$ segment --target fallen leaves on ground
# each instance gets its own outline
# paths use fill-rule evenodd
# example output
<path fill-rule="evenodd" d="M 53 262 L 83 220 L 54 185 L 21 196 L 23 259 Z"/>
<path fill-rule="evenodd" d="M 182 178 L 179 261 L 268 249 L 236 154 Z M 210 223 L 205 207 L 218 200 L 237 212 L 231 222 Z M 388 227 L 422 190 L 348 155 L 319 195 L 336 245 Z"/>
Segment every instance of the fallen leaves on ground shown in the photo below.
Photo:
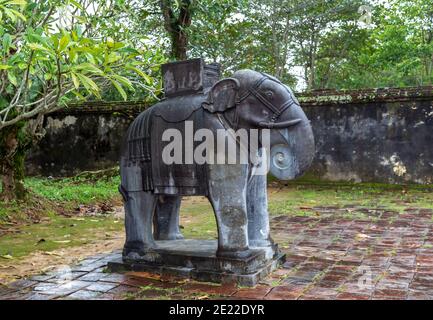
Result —
<path fill-rule="evenodd" d="M 145 278 L 157 280 L 161 280 L 161 276 L 157 274 L 154 274 L 146 272 L 128 272 L 127 275 L 134 277 L 141 278 Z"/>
<path fill-rule="evenodd" d="M 358 241 L 362 241 L 367 239 L 371 237 L 367 235 L 362 233 L 358 233 L 357 235 L 356 233 L 355 240 Z"/>
<path fill-rule="evenodd" d="M 90 244 L 86 244 L 80 246 L 63 248 L 48 252 L 41 251 L 37 251 L 25 257 L 10 259 L 5 258 L 4 260 L 0 257 L 2 263 L 0 266 L 0 283 L 6 284 L 12 281 L 32 275 L 39 274 L 45 270 L 50 269 L 54 266 L 75 264 L 81 260 L 96 254 L 109 253 L 115 250 L 122 248 L 124 241 L 124 233 L 119 231 L 117 238 L 107 240 L 107 239 L 95 241 Z"/>
<path fill-rule="evenodd" d="M 79 205 L 76 209 L 76 210 L 80 216 L 95 216 L 108 214 L 116 212 L 115 211 L 115 206 L 108 202 L 102 202 L 104 203 L 93 205 Z"/>

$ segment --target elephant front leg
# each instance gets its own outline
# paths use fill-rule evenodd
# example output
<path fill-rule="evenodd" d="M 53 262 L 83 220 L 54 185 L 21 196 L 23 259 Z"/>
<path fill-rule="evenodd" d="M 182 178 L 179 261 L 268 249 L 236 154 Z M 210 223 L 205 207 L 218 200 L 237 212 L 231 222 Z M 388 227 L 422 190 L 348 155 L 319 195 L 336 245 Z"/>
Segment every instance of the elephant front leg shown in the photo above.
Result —
<path fill-rule="evenodd" d="M 184 239 L 184 238 L 179 229 L 179 214 L 181 201 L 181 197 L 179 196 L 159 195 L 157 201 L 156 208 L 154 218 L 154 240 L 171 240 Z"/>
<path fill-rule="evenodd" d="M 270 232 L 267 197 L 267 182 L 266 175 L 252 175 L 248 183 L 247 196 L 248 226 L 248 237 L 250 246 L 255 247 L 269 247 L 273 245 L 273 242 L 270 236 Z"/>
<path fill-rule="evenodd" d="M 152 233 L 152 220 L 155 207 L 155 197 L 151 192 L 137 191 L 130 192 L 127 193 L 124 205 L 125 211 L 125 218 L 126 240 L 123 251 L 123 255 L 124 259 L 129 259 L 136 260 L 150 251 L 155 248 L 155 244 Z"/>
<path fill-rule="evenodd" d="M 247 212 L 246 201 L 246 170 L 245 166 L 233 165 L 216 165 L 210 167 L 209 199 L 213 207 L 217 222 L 218 230 L 218 245 L 217 256 L 233 258 L 244 258 L 250 256 L 253 252 L 249 249 Z"/>

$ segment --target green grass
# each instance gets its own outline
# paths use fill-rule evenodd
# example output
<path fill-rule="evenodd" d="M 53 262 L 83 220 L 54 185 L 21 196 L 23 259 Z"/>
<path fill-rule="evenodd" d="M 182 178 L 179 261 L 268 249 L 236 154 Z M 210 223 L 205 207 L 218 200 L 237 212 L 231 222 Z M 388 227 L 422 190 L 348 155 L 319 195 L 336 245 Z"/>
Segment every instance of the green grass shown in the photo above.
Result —
<path fill-rule="evenodd" d="M 50 200 L 72 202 L 83 204 L 87 204 L 99 201 L 109 200 L 115 197 L 119 197 L 118 186 L 120 182 L 120 177 L 118 176 L 94 181 L 90 181 L 83 179 L 72 178 L 58 179 L 50 179 L 35 177 L 25 179 L 25 186 L 35 193 Z"/>
<path fill-rule="evenodd" d="M 117 201 L 121 199 L 117 189 L 120 179 L 118 177 L 103 179 L 95 182 L 87 180 L 70 178 L 66 179 L 52 179 L 31 177 L 25 180 L 25 184 L 30 192 L 27 200 L 0 204 L 0 226 L 4 230 L 15 231 L 11 233 L 7 233 L 0 237 L 0 256 L 19 258 L 38 250 L 46 252 L 61 248 L 83 245 L 97 239 L 104 238 L 106 233 L 123 230 L 123 223 L 111 216 L 85 217 L 74 217 L 70 218 L 57 214 L 61 211 L 74 215 L 77 211 L 78 205 L 89 205 L 109 201 Z M 35 225 L 34 221 L 42 221 Z"/>
<path fill-rule="evenodd" d="M 201 239 L 217 239 L 217 230 L 216 223 L 212 208 L 210 204 L 207 199 L 201 198 L 198 200 L 189 198 L 189 201 L 182 202 L 181 209 L 181 225 L 185 227 L 181 231 L 186 238 Z"/>
<path fill-rule="evenodd" d="M 308 184 L 300 185 L 290 184 L 277 192 L 271 190 L 269 196 L 269 211 L 271 215 L 278 215 L 282 214 L 295 215 L 311 215 L 309 208 L 320 206 L 334 206 L 340 208 L 350 206 L 356 206 L 370 209 L 383 208 L 400 212 L 409 207 L 426 208 L 433 209 L 433 189 L 429 186 L 407 186 L 360 184 L 328 184 Z"/>
<path fill-rule="evenodd" d="M 74 212 L 78 205 L 89 205 L 107 201 L 114 202 L 120 202 L 121 197 L 118 191 L 118 186 L 120 182 L 120 176 L 109 177 L 95 181 L 78 178 L 52 179 L 37 177 L 26 178 L 25 185 L 29 191 L 29 195 L 25 201 L 18 201 L 7 203 L 0 203 L 0 227 L 5 224 L 11 221 L 22 223 L 27 223 L 37 221 L 49 212 L 60 210 L 64 212 Z"/>
<path fill-rule="evenodd" d="M 49 220 L 41 223 L 22 226 L 19 233 L 6 234 L 0 238 L 0 256 L 8 255 L 14 258 L 19 258 L 27 255 L 37 250 L 46 252 L 66 247 L 83 245 L 99 239 L 103 239 L 112 232 L 123 230 L 123 222 L 110 216 L 104 217 L 69 218 L 57 215 L 50 211 L 45 219 Z"/>
<path fill-rule="evenodd" d="M 150 285 L 140 287 L 139 292 L 130 293 L 126 293 L 124 296 L 126 300 L 141 300 L 145 299 L 166 300 L 170 300 L 172 295 L 177 294 L 182 294 L 184 290 L 180 287 L 167 288 L 163 288 L 158 286 Z"/>
<path fill-rule="evenodd" d="M 5 221 L 7 220 L 9 212 L 10 212 L 10 209 L 6 209 L 3 205 L 0 205 L 0 224 Z"/>
<path fill-rule="evenodd" d="M 214 294 L 210 294 L 204 291 L 206 290 L 188 291 L 186 292 L 182 286 L 183 282 L 179 282 L 177 287 L 167 288 L 160 287 L 157 285 L 149 285 L 141 287 L 137 292 L 130 292 L 123 295 L 126 300 L 178 300 L 180 299 L 185 300 L 192 300 L 215 299 L 221 299 L 225 297 L 222 295 Z M 218 287 L 220 284 L 200 282 L 200 284 L 205 285 Z"/>

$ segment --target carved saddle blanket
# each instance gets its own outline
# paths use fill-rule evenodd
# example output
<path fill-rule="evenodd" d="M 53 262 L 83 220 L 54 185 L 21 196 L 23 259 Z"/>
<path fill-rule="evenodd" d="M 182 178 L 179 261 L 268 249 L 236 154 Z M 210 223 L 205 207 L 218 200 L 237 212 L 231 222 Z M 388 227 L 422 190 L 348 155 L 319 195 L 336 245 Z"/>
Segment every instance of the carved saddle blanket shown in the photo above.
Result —
<path fill-rule="evenodd" d="M 205 99 L 205 95 L 195 95 L 172 98 L 158 103 L 140 114 L 131 125 L 128 130 L 122 153 L 121 167 L 122 187 L 128 191 L 152 191 L 158 194 L 187 195 L 207 195 L 207 169 L 206 164 L 201 165 L 191 162 L 191 146 L 187 146 L 192 142 L 192 151 L 199 142 L 193 142 L 192 137 L 186 137 L 186 121 L 193 126 L 193 133 L 203 127 L 203 109 L 201 105 Z M 182 151 L 179 159 L 179 154 L 173 155 L 173 148 L 168 148 L 170 143 Z M 167 154 L 172 156 L 171 160 L 178 159 L 173 163 L 167 163 Z M 176 129 L 180 134 L 175 139 L 172 135 L 176 131 L 170 129 Z M 170 137 L 167 141 L 163 141 L 164 132 Z"/>

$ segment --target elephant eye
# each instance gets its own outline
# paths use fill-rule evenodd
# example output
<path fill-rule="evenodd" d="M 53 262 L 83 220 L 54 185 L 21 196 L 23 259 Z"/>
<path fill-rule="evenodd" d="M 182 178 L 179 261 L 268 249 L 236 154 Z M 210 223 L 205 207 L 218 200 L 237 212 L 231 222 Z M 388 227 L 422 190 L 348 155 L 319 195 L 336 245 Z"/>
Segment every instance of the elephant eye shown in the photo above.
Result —
<path fill-rule="evenodd" d="M 273 99 L 273 94 L 274 96 L 273 92 L 268 90 L 268 91 L 265 92 L 267 98 L 269 99 Z"/>

